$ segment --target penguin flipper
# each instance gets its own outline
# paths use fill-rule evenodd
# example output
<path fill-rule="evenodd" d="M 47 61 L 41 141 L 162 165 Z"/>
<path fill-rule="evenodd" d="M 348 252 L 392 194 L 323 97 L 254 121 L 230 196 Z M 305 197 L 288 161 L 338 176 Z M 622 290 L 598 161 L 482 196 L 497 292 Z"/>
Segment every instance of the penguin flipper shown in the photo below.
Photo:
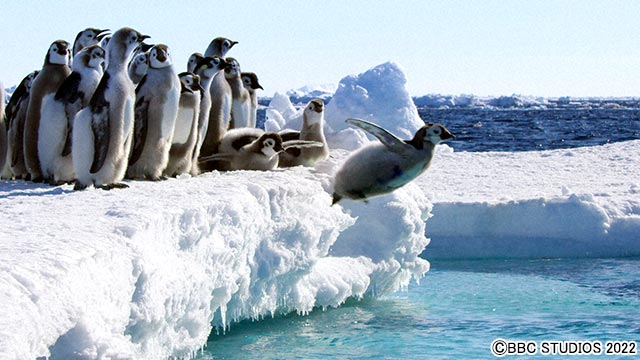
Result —
<path fill-rule="evenodd" d="M 72 128 L 72 122 L 68 121 L 67 123 L 66 132 L 66 138 L 61 155 L 61 156 L 65 157 L 71 154 L 72 134 L 73 129 Z"/>
<path fill-rule="evenodd" d="M 259 137 L 252 134 L 248 135 L 246 135 L 238 137 L 237 139 L 232 142 L 231 146 L 237 151 L 238 151 L 243 147 L 249 144 L 250 144 L 259 138 Z"/>
<path fill-rule="evenodd" d="M 229 162 L 233 161 L 234 156 L 232 155 L 234 154 L 222 153 L 218 153 L 216 154 L 215 154 L 203 157 L 200 157 L 198 161 L 200 163 L 205 163 L 211 161 L 224 161 Z"/>
<path fill-rule="evenodd" d="M 396 136 L 385 129 L 376 124 L 363 120 L 354 118 L 350 118 L 345 121 L 350 125 L 358 127 L 374 136 L 388 148 L 392 151 L 397 152 L 402 152 L 406 147 L 406 143 L 401 139 Z"/>
<path fill-rule="evenodd" d="M 83 98 L 84 95 L 79 89 L 81 81 L 81 77 L 80 73 L 76 72 L 72 72 L 61 84 L 56 93 L 55 98 L 56 101 L 60 101 L 66 104 L 75 102 L 79 99 Z"/>
<path fill-rule="evenodd" d="M 300 138 L 300 132 L 291 130 L 286 130 L 278 133 L 281 137 L 284 143 L 285 142 L 292 140 L 299 140 Z"/>
<path fill-rule="evenodd" d="M 110 136 L 110 127 L 109 110 L 108 106 L 103 106 L 101 113 L 94 113 L 92 116 L 91 126 L 94 137 L 94 156 L 90 171 L 93 174 L 98 172 L 103 166 L 106 159 L 109 148 Z"/>
<path fill-rule="evenodd" d="M 286 150 L 294 148 L 305 148 L 322 147 L 323 143 L 315 141 L 301 140 L 290 140 L 288 141 L 283 141 L 282 145 L 285 151 Z"/>
<path fill-rule="evenodd" d="M 136 104 L 135 109 L 134 132 L 133 147 L 129 161 L 129 164 L 135 164 L 142 154 L 147 135 L 149 102 L 144 100 L 143 96 Z"/>

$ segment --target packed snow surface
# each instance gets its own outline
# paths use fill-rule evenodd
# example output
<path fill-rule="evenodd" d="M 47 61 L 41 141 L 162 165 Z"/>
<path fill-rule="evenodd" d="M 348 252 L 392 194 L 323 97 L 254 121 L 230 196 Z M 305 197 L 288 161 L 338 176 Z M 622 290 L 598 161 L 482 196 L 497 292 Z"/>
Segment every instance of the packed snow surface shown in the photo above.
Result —
<path fill-rule="evenodd" d="M 333 149 L 331 157 L 312 168 L 296 168 L 266 172 L 216 172 L 158 182 L 129 182 L 130 189 L 72 191 L 72 185 L 56 187 L 19 181 L 0 181 L 0 210 L 3 215 L 0 236 L 0 359 L 94 359 L 155 359 L 190 356 L 204 344 L 213 326 L 222 331 L 236 321 L 292 312 L 307 313 L 315 307 L 337 307 L 347 299 L 381 295 L 401 288 L 428 272 L 430 258 L 577 256 L 619 256 L 640 255 L 640 167 L 640 140 L 569 150 L 510 153 L 457 153 L 445 145 L 439 145 L 431 168 L 417 180 L 391 194 L 371 199 L 368 204 L 346 200 L 331 207 L 331 176 L 351 150 L 371 140 L 362 131 L 344 126 L 344 118 L 354 116 L 374 121 L 403 138 L 409 138 L 421 124 L 411 98 L 405 89 L 405 76 L 397 65 L 388 63 L 343 80 L 327 108 L 325 130 Z M 271 125 L 279 129 L 292 125 L 300 115 L 285 96 L 280 96 L 269 106 Z"/>

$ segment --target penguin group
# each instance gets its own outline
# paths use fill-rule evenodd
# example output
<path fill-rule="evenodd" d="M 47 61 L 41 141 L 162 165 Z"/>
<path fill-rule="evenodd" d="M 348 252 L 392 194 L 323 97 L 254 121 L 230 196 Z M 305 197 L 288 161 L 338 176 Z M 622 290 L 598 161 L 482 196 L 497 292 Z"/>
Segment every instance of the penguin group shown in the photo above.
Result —
<path fill-rule="evenodd" d="M 88 28 L 79 32 L 73 44 L 60 39 L 52 42 L 46 53 L 43 67 L 26 75 L 16 88 L 5 109 L 4 88 L 0 86 L 0 178 L 29 180 L 53 185 L 74 184 L 74 189 L 81 190 L 91 186 L 102 189 L 127 188 L 124 179 L 158 181 L 184 174 L 196 176 L 205 171 L 272 170 L 278 167 L 312 166 L 330 156 L 324 132 L 324 101 L 317 99 L 309 101 L 302 111 L 302 125 L 299 131 L 287 129 L 278 133 L 264 131 L 256 127 L 258 102 L 256 90 L 263 89 L 255 73 L 241 71 L 239 60 L 225 55 L 239 42 L 222 37 L 213 38 L 203 54 L 195 51 L 189 58 L 185 72 L 177 71 L 168 45 L 144 43 L 149 37 L 127 26 L 116 31 Z M 348 119 L 347 123 L 368 132 L 379 140 L 351 154 L 338 169 L 334 178 L 333 205 L 345 198 L 366 201 L 371 197 L 389 193 L 414 179 L 429 167 L 437 144 L 455 137 L 443 125 L 430 123 L 419 129 L 412 140 L 402 140 L 376 124 L 358 119 Z"/>
<path fill-rule="evenodd" d="M 303 124 L 301 130 L 275 133 L 256 128 L 258 102 L 256 90 L 263 89 L 255 73 L 241 71 L 240 62 L 226 55 L 238 42 L 222 37 L 214 38 L 203 53 L 196 52 L 188 58 L 186 72 L 177 71 L 169 46 L 144 42 L 150 37 L 126 26 L 112 33 L 108 29 L 88 28 L 79 32 L 73 44 L 63 40 L 53 41 L 47 50 L 42 68 L 25 76 L 13 93 L 6 107 L 0 106 L 0 177 L 7 179 L 21 179 L 55 185 L 74 184 L 74 189 L 81 190 L 91 186 L 107 190 L 128 187 L 124 179 L 157 181 L 185 174 L 196 176 L 204 171 L 265 170 L 299 165 L 310 166 L 328 157 L 329 151 L 323 131 L 324 102 L 313 99 L 303 110 Z"/>

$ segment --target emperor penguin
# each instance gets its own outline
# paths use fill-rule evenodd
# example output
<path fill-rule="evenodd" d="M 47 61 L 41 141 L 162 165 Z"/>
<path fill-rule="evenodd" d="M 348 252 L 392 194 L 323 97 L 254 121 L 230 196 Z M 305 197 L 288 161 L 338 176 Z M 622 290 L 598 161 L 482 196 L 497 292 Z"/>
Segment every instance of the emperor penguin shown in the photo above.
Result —
<path fill-rule="evenodd" d="M 208 57 L 217 56 L 223 58 L 225 58 L 227 52 L 235 45 L 239 43 L 237 41 L 233 41 L 223 37 L 217 37 L 211 41 L 204 54 L 204 57 Z"/>
<path fill-rule="evenodd" d="M 281 137 L 276 133 L 268 132 L 255 128 L 241 128 L 229 130 L 222 139 L 220 145 L 218 153 L 200 159 L 201 162 L 219 162 L 219 170 L 229 171 L 238 170 L 260 170 L 265 171 L 277 168 L 279 159 L 278 154 L 290 147 L 309 147 L 322 146 L 317 142 L 295 140 L 287 142 L 283 142 Z"/>
<path fill-rule="evenodd" d="M 196 68 L 196 73 L 200 78 L 203 91 L 200 105 L 200 109 L 198 123 L 198 132 L 196 146 L 194 149 L 192 164 L 191 175 L 195 176 L 199 174 L 201 170 L 198 161 L 201 152 L 201 148 L 203 144 L 208 130 L 209 122 L 209 115 L 211 108 L 212 101 L 211 100 L 210 88 L 215 75 L 223 71 L 227 64 L 222 58 L 215 56 L 213 57 L 206 57 L 201 60 Z"/>
<path fill-rule="evenodd" d="M 39 74 L 32 83 L 24 130 L 24 150 L 25 164 L 33 182 L 41 182 L 44 180 L 38 155 L 38 135 L 42 113 L 42 102 L 45 96 L 56 92 L 62 83 L 71 72 L 70 66 L 71 58 L 71 53 L 69 43 L 63 40 L 57 40 L 51 44 L 47 53 L 43 67 Z"/>
<path fill-rule="evenodd" d="M 351 154 L 343 163 L 335 174 L 334 181 L 333 205 L 337 203 L 344 197 L 356 200 L 362 200 L 366 202 L 368 198 L 388 193 L 405 185 L 427 170 L 431 163 L 435 150 L 435 146 L 441 142 L 455 137 L 443 125 L 428 123 L 418 130 L 412 140 L 403 141 L 388 131 L 373 123 L 358 119 L 347 119 L 346 123 L 360 128 L 375 136 L 380 141 L 368 144 Z"/>
<path fill-rule="evenodd" d="M 322 143 L 322 147 L 299 149 L 294 148 L 280 154 L 280 167 L 289 167 L 301 165 L 309 167 L 314 166 L 317 161 L 324 160 L 329 157 L 329 148 L 324 133 L 324 104 L 322 100 L 314 99 L 309 102 L 303 111 L 303 122 L 300 132 L 283 132 L 281 135 L 285 141 L 295 139 L 311 141 L 316 141 Z"/>
<path fill-rule="evenodd" d="M 181 87 L 181 83 L 174 68 L 169 48 L 163 44 L 157 44 L 149 51 L 149 69 L 136 90 L 134 137 L 133 147 L 126 174 L 127 178 L 138 179 L 161 180 L 169 160 L 169 155 L 178 111 Z"/>
<path fill-rule="evenodd" d="M 211 100 L 207 129 L 200 151 L 201 155 L 206 156 L 215 153 L 221 139 L 228 128 L 231 117 L 232 95 L 230 86 L 226 80 L 224 72 L 220 72 L 215 75 L 212 83 L 209 89 Z M 224 59 L 229 50 L 239 42 L 222 37 L 217 37 L 211 41 L 204 54 L 205 57 L 217 56 Z"/>
<path fill-rule="evenodd" d="M 250 106 L 249 127 L 257 127 L 257 116 L 258 102 L 257 89 L 265 90 L 260 84 L 258 78 L 256 74 L 252 72 L 242 72 L 241 76 L 244 86 L 250 94 Z"/>
<path fill-rule="evenodd" d="M 163 175 L 171 177 L 190 172 L 192 167 L 193 153 L 197 142 L 198 126 L 198 122 L 201 98 L 204 91 L 200 84 L 200 77 L 190 72 L 183 72 L 178 75 L 181 83 L 181 91 L 177 116 L 172 142 L 169 154 L 169 161 Z"/>
<path fill-rule="evenodd" d="M 256 127 L 251 125 L 251 97 L 249 92 L 245 87 L 241 77 L 240 65 L 236 59 L 232 58 L 227 58 L 226 61 L 228 65 L 225 69 L 225 77 L 231 88 L 232 97 L 231 118 L 229 128 Z"/>
<path fill-rule="evenodd" d="M 146 75 L 149 67 L 149 54 L 145 52 L 139 52 L 131 61 L 128 66 L 128 72 L 129 76 L 135 85 L 139 84 L 144 76 Z"/>
<path fill-rule="evenodd" d="M 84 30 L 79 32 L 76 37 L 73 44 L 72 51 L 72 56 L 76 57 L 75 56 L 78 52 L 84 48 L 100 43 L 102 39 L 109 35 L 109 29 L 102 30 L 94 28 L 88 28 Z"/>
<path fill-rule="evenodd" d="M 19 179 L 31 179 L 25 164 L 23 148 L 24 142 L 24 127 L 32 83 L 40 71 L 36 70 L 24 77 L 12 95 L 6 109 L 6 118 L 9 126 L 8 135 L 8 157 L 9 167 L 14 178 Z"/>
<path fill-rule="evenodd" d="M 92 184 L 96 187 L 108 190 L 115 188 L 125 188 L 129 186 L 120 182 L 124 177 L 128 162 L 133 137 L 134 107 L 136 97 L 134 85 L 127 73 L 127 67 L 129 58 L 142 41 L 148 37 L 131 28 L 126 27 L 120 29 L 113 34 L 107 46 L 108 65 L 87 107 L 81 110 L 75 119 L 72 137 L 72 157 L 77 177 L 75 189 L 80 190 Z"/>
<path fill-rule="evenodd" d="M 187 67 L 187 72 L 195 73 L 196 68 L 198 64 L 204 57 L 201 53 L 196 52 L 191 55 L 188 60 Z"/>
<path fill-rule="evenodd" d="M 208 124 L 206 134 L 200 150 L 200 156 L 207 156 L 217 152 L 217 148 L 222 138 L 229 127 L 231 118 L 232 100 L 232 92 L 230 84 L 226 79 L 226 71 L 222 71 L 215 74 L 211 83 L 209 91 L 211 99 L 211 105 L 209 113 Z M 226 67 L 230 65 L 225 61 Z"/>
<path fill-rule="evenodd" d="M 105 51 L 98 44 L 85 47 L 74 56 L 72 68 L 73 72 L 64 80 L 55 94 L 47 95 L 43 101 L 38 143 L 38 153 L 43 175 L 47 178 L 52 178 L 51 185 L 59 185 L 76 179 L 71 155 L 73 123 L 76 115 L 82 108 L 87 106 L 103 74 L 102 66 L 105 58 Z"/>

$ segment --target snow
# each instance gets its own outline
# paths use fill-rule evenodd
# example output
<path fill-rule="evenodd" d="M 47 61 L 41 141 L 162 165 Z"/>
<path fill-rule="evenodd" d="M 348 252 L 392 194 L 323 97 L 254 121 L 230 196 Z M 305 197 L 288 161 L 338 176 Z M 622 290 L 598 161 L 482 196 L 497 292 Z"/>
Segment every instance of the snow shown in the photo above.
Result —
<path fill-rule="evenodd" d="M 485 152 L 479 153 L 455 152 L 443 147 L 438 148 L 432 168 L 415 181 L 433 204 L 433 217 L 427 223 L 427 235 L 433 240 L 424 255 L 427 259 L 442 258 L 518 257 L 567 257 L 636 256 L 640 254 L 640 141 L 636 140 L 600 146 L 560 150 L 509 153 Z"/>
<path fill-rule="evenodd" d="M 432 167 L 415 181 L 393 193 L 371 199 L 368 204 L 347 200 L 331 207 L 331 176 L 351 150 L 370 140 L 361 131 L 344 127 L 344 118 L 354 116 L 372 120 L 406 139 L 420 126 L 414 104 L 405 88 L 406 78 L 397 64 L 385 63 L 360 75 L 344 77 L 326 110 L 326 134 L 335 146 L 330 158 L 309 169 L 301 167 L 265 172 L 207 173 L 197 177 L 184 176 L 161 182 L 130 181 L 130 189 L 106 191 L 93 189 L 74 193 L 71 185 L 56 187 L 19 181 L 0 181 L 0 210 L 2 214 L 0 238 L 0 358 L 32 359 L 44 356 L 56 359 L 118 358 L 153 359 L 190 356 L 204 344 L 213 326 L 223 331 L 237 321 L 338 306 L 348 299 L 382 295 L 405 287 L 429 271 L 429 259 L 493 257 L 622 256 L 640 255 L 640 140 L 567 150 L 508 153 L 460 153 L 445 145 L 438 145 Z M 299 113 L 284 94 L 271 103 L 270 127 L 285 128 Z"/>

